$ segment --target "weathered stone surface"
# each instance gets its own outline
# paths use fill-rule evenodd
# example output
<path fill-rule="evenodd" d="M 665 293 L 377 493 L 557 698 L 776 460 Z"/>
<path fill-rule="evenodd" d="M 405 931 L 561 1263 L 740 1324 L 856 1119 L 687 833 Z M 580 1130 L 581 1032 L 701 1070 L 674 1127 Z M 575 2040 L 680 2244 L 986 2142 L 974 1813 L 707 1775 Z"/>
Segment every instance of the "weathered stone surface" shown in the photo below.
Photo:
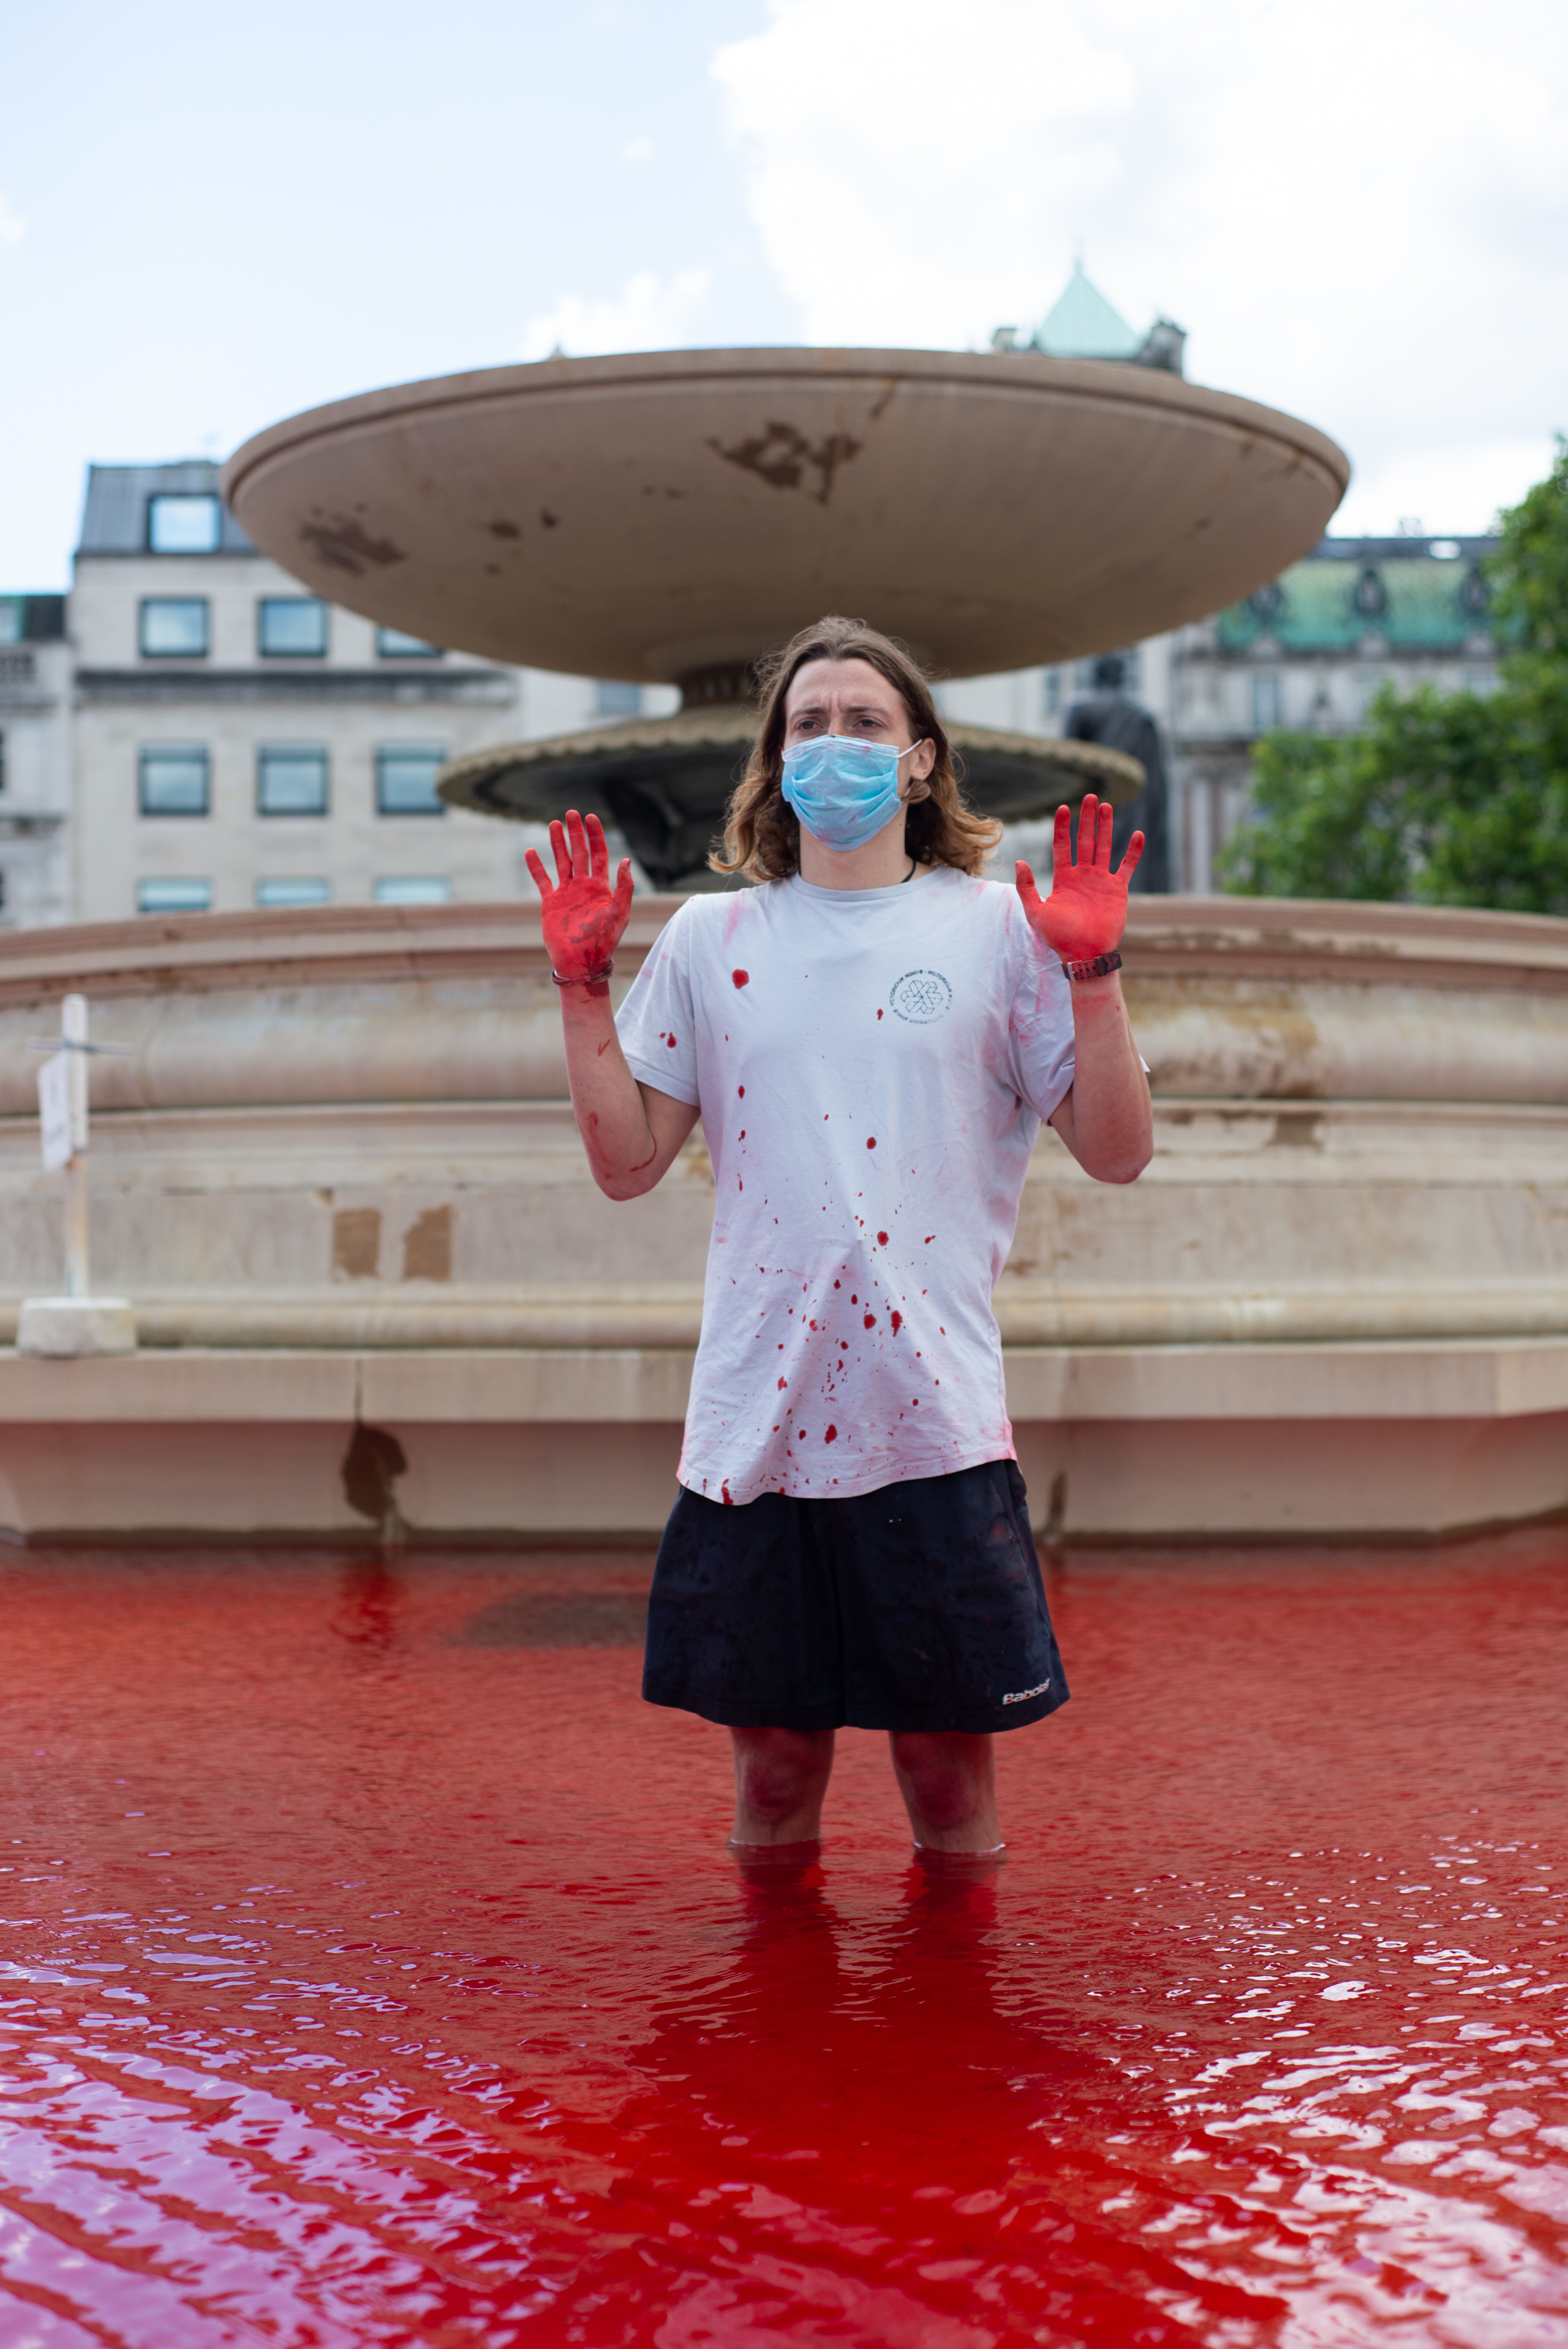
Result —
<path fill-rule="evenodd" d="M 143 1350 L 133 1362 L 0 1363 L 0 1521 L 18 1530 L 113 1530 L 116 1491 L 135 1525 L 233 1533 L 366 1531 L 340 1475 L 356 1424 L 387 1427 L 403 1449 L 395 1508 L 414 1533 L 647 1532 L 667 1505 L 699 1304 L 713 1185 L 699 1132 L 655 1194 L 617 1207 L 593 1188 L 573 1124 L 537 915 L 513 906 L 216 916 L 0 938 L 0 1330 L 58 1278 L 58 1182 L 40 1172 L 27 1037 L 51 1029 L 67 985 L 89 993 L 96 1033 L 133 1051 L 92 1064 L 94 1261 L 103 1283 L 133 1299 Z M 1155 1072 L 1157 1157 L 1135 1186 L 1092 1185 L 1047 1132 L 1026 1185 L 1015 1247 L 995 1295 L 1020 1448 L 1039 1503 L 1063 1475 L 1069 1532 L 1428 1530 L 1568 1506 L 1568 923 L 1418 908 L 1135 900 L 1125 955 L 1135 1027 Z M 641 900 L 616 964 L 625 984 L 672 907 Z"/>

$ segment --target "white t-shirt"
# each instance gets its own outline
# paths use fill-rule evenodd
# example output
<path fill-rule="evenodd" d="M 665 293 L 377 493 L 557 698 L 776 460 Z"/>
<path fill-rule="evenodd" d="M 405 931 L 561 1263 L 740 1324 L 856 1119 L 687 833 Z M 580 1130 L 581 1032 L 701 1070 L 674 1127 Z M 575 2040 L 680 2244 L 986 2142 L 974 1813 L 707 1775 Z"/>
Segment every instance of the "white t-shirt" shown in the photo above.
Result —
<path fill-rule="evenodd" d="M 1015 888 L 945 869 L 870 892 L 825 890 L 796 878 L 732 894 L 689 897 L 664 930 L 618 1013 L 618 1034 L 636 1078 L 700 1110 L 717 1189 L 702 1323 L 678 1478 L 695 1492 L 742 1506 L 768 1489 L 807 1498 L 848 1495 L 1015 1455 L 991 1294 L 1012 1242 L 1023 1183 L 1039 1126 L 1068 1092 L 1074 1067 L 1070 991 L 1057 958 L 1030 930 Z"/>

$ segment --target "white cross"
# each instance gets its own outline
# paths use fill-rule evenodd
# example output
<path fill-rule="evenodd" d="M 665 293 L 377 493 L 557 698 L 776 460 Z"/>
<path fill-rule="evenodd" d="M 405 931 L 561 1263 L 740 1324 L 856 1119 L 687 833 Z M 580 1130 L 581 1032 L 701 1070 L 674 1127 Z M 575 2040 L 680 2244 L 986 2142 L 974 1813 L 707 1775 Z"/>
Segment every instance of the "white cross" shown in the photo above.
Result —
<path fill-rule="evenodd" d="M 88 1040 L 88 1008 L 85 996 L 71 993 L 62 999 L 59 1046 L 49 1040 L 30 1040 L 31 1048 L 51 1053 L 38 1071 L 43 1164 L 47 1172 L 66 1172 L 66 1295 L 72 1299 L 90 1296 L 88 1225 L 86 1155 L 88 1144 L 88 1057 L 95 1054 L 129 1055 L 129 1046 L 95 1045 Z"/>

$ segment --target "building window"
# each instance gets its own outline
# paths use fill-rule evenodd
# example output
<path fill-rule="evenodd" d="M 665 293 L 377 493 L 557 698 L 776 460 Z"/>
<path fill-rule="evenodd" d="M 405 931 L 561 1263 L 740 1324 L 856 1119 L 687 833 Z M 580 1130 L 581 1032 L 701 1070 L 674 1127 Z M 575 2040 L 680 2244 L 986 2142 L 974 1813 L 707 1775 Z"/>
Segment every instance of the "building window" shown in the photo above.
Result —
<path fill-rule="evenodd" d="M 328 812 L 328 752 L 323 748 L 299 746 L 261 747 L 257 761 L 257 812 L 263 816 L 321 816 Z"/>
<path fill-rule="evenodd" d="M 139 812 L 149 817 L 206 817 L 210 812 L 210 765 L 208 750 L 198 746 L 148 747 L 139 753 Z"/>
<path fill-rule="evenodd" d="M 21 644 L 24 640 L 25 624 L 25 605 L 21 596 L 0 596 L 0 645 L 9 646 Z"/>
<path fill-rule="evenodd" d="M 443 657 L 442 648 L 418 637 L 396 629 L 377 627 L 376 640 L 377 656 L 384 658 L 439 658 Z"/>
<path fill-rule="evenodd" d="M 332 895 L 331 883 L 325 878 L 271 878 L 257 881 L 254 902 L 262 908 L 294 908 L 321 906 L 330 903 Z"/>
<path fill-rule="evenodd" d="M 206 880 L 178 878 L 143 880 L 137 886 L 137 910 L 142 915 L 201 913 L 211 910 L 212 895 L 211 884 Z"/>
<path fill-rule="evenodd" d="M 1045 718 L 1052 721 L 1060 715 L 1063 698 L 1061 668 L 1054 666 L 1045 670 L 1043 676 L 1043 707 Z"/>
<path fill-rule="evenodd" d="M 428 905 L 449 902 L 452 895 L 451 883 L 447 878 L 436 876 L 397 876 L 376 880 L 373 893 L 375 903 L 394 905 Z"/>
<path fill-rule="evenodd" d="M 628 719 L 640 715 L 642 709 L 642 688 L 638 685 L 623 681 L 599 679 L 594 683 L 594 713 L 600 719 Z"/>
<path fill-rule="evenodd" d="M 1277 674 L 1254 673 L 1251 678 L 1252 730 L 1254 733 L 1267 732 L 1283 725 L 1283 693 L 1282 679 Z"/>
<path fill-rule="evenodd" d="M 311 597 L 270 597 L 258 600 L 258 648 L 261 656 L 272 657 L 323 657 L 327 652 L 327 606 L 322 600 Z"/>
<path fill-rule="evenodd" d="M 447 757 L 443 748 L 408 745 L 378 750 L 376 754 L 376 802 L 377 814 L 387 816 L 445 815 L 447 806 L 436 792 L 436 779 Z"/>
<path fill-rule="evenodd" d="M 148 511 L 148 546 L 152 553 L 170 554 L 207 554 L 218 551 L 221 538 L 221 511 L 219 498 L 212 493 L 159 493 L 150 498 Z"/>
<path fill-rule="evenodd" d="M 206 598 L 144 598 L 140 606 L 140 652 L 146 657 L 205 657 L 209 649 L 209 604 Z"/>
<path fill-rule="evenodd" d="M 1488 613 L 1491 599 L 1490 584 L 1482 568 L 1479 564 L 1472 566 L 1466 575 L 1460 591 L 1460 600 L 1465 612 L 1479 617 Z"/>
<path fill-rule="evenodd" d="M 1357 581 L 1353 598 L 1356 610 L 1365 617 L 1378 617 L 1387 610 L 1387 599 L 1386 588 L 1377 570 L 1370 565 L 1363 569 Z"/>

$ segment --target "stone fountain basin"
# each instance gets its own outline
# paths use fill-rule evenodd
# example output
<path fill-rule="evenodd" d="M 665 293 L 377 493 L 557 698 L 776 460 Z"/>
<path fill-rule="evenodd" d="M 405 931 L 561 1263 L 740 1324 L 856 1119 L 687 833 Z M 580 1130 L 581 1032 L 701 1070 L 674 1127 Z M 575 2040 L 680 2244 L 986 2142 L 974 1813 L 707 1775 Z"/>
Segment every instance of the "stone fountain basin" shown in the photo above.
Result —
<path fill-rule="evenodd" d="M 205 916 L 13 934 L 0 943 L 0 1330 L 10 1332 L 21 1299 L 58 1287 L 60 1193 L 40 1168 L 30 1037 L 49 1031 L 67 988 L 88 994 L 97 1034 L 132 1051 L 92 1067 L 94 1279 L 133 1300 L 143 1351 L 129 1361 L 39 1363 L 0 1354 L 0 1524 L 26 1534 L 147 1529 L 252 1535 L 372 1531 L 341 1474 L 356 1421 L 389 1429 L 405 1460 L 397 1507 L 416 1531 L 474 1536 L 646 1533 L 668 1506 L 713 1194 L 700 1131 L 658 1192 L 617 1208 L 589 1183 L 567 1106 L 556 1008 L 534 909 L 511 905 Z M 1427 1531 L 1568 1506 L 1568 922 L 1480 913 L 1268 901 L 1135 900 L 1126 950 L 1129 1002 L 1157 1092 L 1157 1157 L 1128 1189 L 1090 1185 L 1048 1133 L 1040 1142 L 996 1302 L 1020 1451 L 1042 1512 L 1052 1487 L 1075 1534 Z M 640 899 L 618 963 L 624 984 L 677 901 Z"/>
<path fill-rule="evenodd" d="M 739 668 L 830 608 L 870 617 L 942 673 L 963 675 L 1047 663 L 1138 640 L 1226 606 L 1315 545 L 1349 481 L 1345 453 L 1314 427 L 1253 402 L 1147 369 L 1029 355 L 787 348 L 647 353 L 491 369 L 377 390 L 284 419 L 245 443 L 223 471 L 224 493 L 253 541 L 314 591 L 387 625 L 493 659 L 605 678 L 680 681 Z"/>

